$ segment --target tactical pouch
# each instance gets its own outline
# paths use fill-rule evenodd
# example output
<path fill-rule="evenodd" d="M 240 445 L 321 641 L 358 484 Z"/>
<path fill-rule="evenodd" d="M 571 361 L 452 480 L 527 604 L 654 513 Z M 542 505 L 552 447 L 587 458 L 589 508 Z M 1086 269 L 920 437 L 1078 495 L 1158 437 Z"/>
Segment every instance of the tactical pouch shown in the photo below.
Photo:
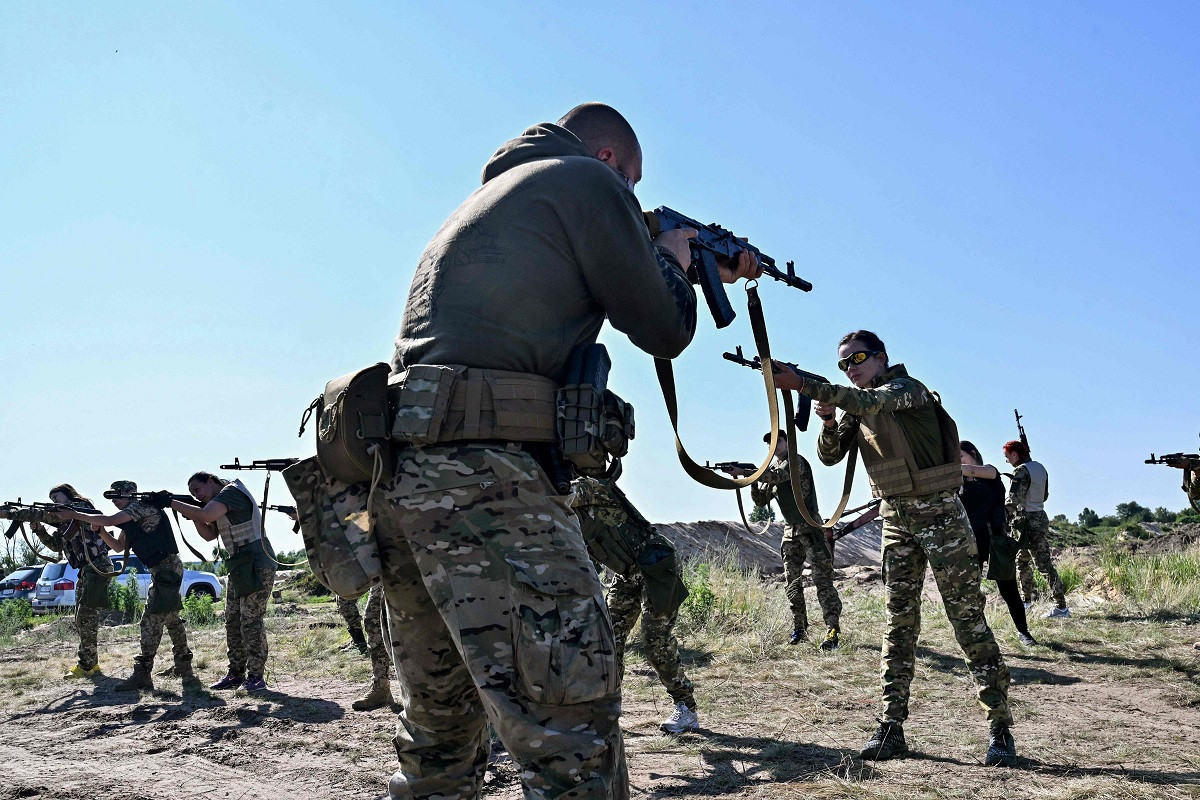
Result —
<path fill-rule="evenodd" d="M 594 477 L 606 476 L 610 458 L 624 457 L 635 431 L 632 405 L 625 402 L 606 388 L 611 362 L 605 347 L 599 343 L 574 348 L 568 362 L 565 384 L 557 391 L 556 414 L 558 438 L 562 454 L 582 475 Z"/>
<path fill-rule="evenodd" d="M 464 367 L 436 365 L 415 365 L 389 379 L 387 389 L 389 407 L 393 415 L 391 434 L 393 439 L 419 447 L 430 445 L 439 441 L 454 385 L 461 374 L 465 371 Z"/>
<path fill-rule="evenodd" d="M 301 424 L 301 434 L 311 410 L 318 413 L 317 456 L 323 469 L 330 475 L 347 483 L 370 482 L 381 469 L 383 478 L 391 478 L 393 466 L 388 450 L 390 431 L 387 398 L 387 381 L 390 370 L 388 363 L 379 363 L 327 382 L 324 393 L 311 405 Z"/>
<path fill-rule="evenodd" d="M 253 551 L 244 551 L 239 553 L 229 555 L 226 559 L 226 565 L 228 573 L 229 588 L 237 597 L 244 597 L 264 589 L 262 581 L 255 567 L 255 557 Z"/>
<path fill-rule="evenodd" d="M 77 605 L 90 608 L 104 609 L 109 608 L 108 589 L 109 578 L 99 575 L 89 565 L 79 569 L 79 581 L 77 586 L 76 599 Z"/>
<path fill-rule="evenodd" d="M 679 573 L 678 561 L 675 549 L 668 540 L 656 531 L 650 543 L 638 557 L 637 565 L 644 578 L 646 595 L 649 605 L 657 613 L 664 616 L 674 616 L 689 593 Z"/>
<path fill-rule="evenodd" d="M 1017 553 L 1020 548 L 1017 540 L 1003 533 L 993 530 L 990 540 L 990 550 L 986 578 L 990 580 L 1015 580 L 1017 575 L 1016 564 Z"/>
<path fill-rule="evenodd" d="M 165 614 L 182 610 L 183 606 L 180 590 L 182 585 L 183 573 L 163 570 L 153 575 L 146 602 L 145 612 L 149 614 Z"/>
<path fill-rule="evenodd" d="M 309 564 L 316 579 L 338 596 L 352 599 L 360 596 L 381 579 L 382 570 L 377 543 L 371 528 L 368 509 L 369 487 L 361 482 L 347 483 L 328 474 L 323 470 L 318 457 L 310 457 L 284 470 L 282 474 L 296 503 L 297 516 Z"/>

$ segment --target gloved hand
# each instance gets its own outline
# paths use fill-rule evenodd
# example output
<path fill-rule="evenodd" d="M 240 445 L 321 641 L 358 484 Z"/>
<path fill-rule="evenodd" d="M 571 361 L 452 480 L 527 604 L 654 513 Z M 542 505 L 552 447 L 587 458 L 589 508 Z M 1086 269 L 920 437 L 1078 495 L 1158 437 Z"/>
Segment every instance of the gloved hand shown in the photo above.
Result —
<path fill-rule="evenodd" d="M 159 509 L 164 509 L 169 507 L 172 501 L 171 492 L 164 490 L 154 492 L 150 493 L 147 499 L 150 504 Z"/>

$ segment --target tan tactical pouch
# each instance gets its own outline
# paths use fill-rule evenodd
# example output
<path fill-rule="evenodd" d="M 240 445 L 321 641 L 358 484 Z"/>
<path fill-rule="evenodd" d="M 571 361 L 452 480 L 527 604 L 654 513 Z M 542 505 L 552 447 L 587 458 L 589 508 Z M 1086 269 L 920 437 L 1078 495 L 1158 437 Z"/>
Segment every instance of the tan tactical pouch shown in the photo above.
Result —
<path fill-rule="evenodd" d="M 494 440 L 522 442 L 553 442 L 555 435 L 555 383 L 550 379 L 527 373 L 465 367 L 460 365 L 415 365 L 404 372 L 392 377 L 388 386 L 389 403 L 394 415 L 391 433 L 393 440 L 419 447 L 441 442 Z"/>
<path fill-rule="evenodd" d="M 283 476 L 296 503 L 297 516 L 308 561 L 314 575 L 323 585 L 339 596 L 351 599 L 360 596 L 381 579 L 382 569 L 377 543 L 371 528 L 369 512 L 370 489 L 365 482 L 346 483 L 326 473 L 317 457 L 311 457 L 283 470 Z"/>
<path fill-rule="evenodd" d="M 388 364 L 381 362 L 327 382 L 323 395 L 309 407 L 318 413 L 317 457 L 323 470 L 330 476 L 346 483 L 373 482 L 379 478 L 391 478 L 393 466 L 388 450 L 391 421 L 388 416 L 387 395 Z"/>

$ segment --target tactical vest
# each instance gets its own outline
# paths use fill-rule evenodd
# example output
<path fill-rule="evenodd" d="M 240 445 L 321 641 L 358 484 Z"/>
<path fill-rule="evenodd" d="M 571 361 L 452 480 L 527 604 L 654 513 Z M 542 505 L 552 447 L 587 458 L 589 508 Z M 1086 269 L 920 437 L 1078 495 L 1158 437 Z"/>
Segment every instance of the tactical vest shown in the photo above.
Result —
<path fill-rule="evenodd" d="M 553 442 L 556 438 L 556 382 L 537 374 L 451 365 L 428 365 L 420 364 L 394 375 L 388 380 L 388 402 L 395 416 L 391 431 L 393 439 L 419 446 L 451 441 L 492 440 L 523 442 Z"/>
<path fill-rule="evenodd" d="M 131 520 L 118 526 L 125 532 L 130 548 L 147 569 L 154 567 L 170 555 L 178 553 L 178 546 L 169 520 L 166 514 L 160 510 L 158 523 L 153 531 L 147 533 L 137 521 Z"/>
<path fill-rule="evenodd" d="M 1025 512 L 1044 512 L 1044 503 L 1047 497 L 1048 479 L 1048 473 L 1044 466 L 1033 460 L 1022 463 L 1029 475 L 1031 480 L 1025 503 Z"/>
<path fill-rule="evenodd" d="M 214 523 L 221 542 L 228 552 L 233 553 L 241 549 L 249 543 L 263 538 L 261 512 L 249 491 L 240 480 L 233 480 L 229 485 L 233 486 L 243 493 L 251 502 L 252 514 L 251 518 L 245 522 L 236 524 L 231 523 L 227 514 L 220 517 Z"/>
<path fill-rule="evenodd" d="M 943 491 L 958 491 L 962 485 L 962 478 L 957 425 L 943 408 L 938 397 L 918 381 L 915 381 L 929 403 L 933 404 L 942 438 L 943 462 L 921 470 L 917 465 L 911 447 L 897 418 L 906 411 L 865 414 L 860 417 L 857 442 L 871 485 L 873 496 L 882 498 L 923 496 Z"/>

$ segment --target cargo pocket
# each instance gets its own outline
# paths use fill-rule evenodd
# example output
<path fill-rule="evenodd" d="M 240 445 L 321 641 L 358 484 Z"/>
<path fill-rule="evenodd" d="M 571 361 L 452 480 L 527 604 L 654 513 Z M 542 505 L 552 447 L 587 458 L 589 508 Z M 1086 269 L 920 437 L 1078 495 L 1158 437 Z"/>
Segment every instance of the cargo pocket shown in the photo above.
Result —
<path fill-rule="evenodd" d="M 368 511 L 368 484 L 347 484 L 325 473 L 315 456 L 288 468 L 282 473 L 296 503 L 298 520 L 307 557 L 314 576 L 327 588 L 339 596 L 351 599 L 358 597 L 381 579 L 382 569 L 378 548 L 371 526 Z"/>
<path fill-rule="evenodd" d="M 580 591 L 584 575 L 568 567 L 532 564 L 506 558 L 512 575 L 512 589 L 514 666 L 517 682 L 523 693 L 537 703 L 551 705 L 575 704 L 594 701 L 617 692 L 619 685 L 616 667 L 613 631 L 600 597 Z"/>

